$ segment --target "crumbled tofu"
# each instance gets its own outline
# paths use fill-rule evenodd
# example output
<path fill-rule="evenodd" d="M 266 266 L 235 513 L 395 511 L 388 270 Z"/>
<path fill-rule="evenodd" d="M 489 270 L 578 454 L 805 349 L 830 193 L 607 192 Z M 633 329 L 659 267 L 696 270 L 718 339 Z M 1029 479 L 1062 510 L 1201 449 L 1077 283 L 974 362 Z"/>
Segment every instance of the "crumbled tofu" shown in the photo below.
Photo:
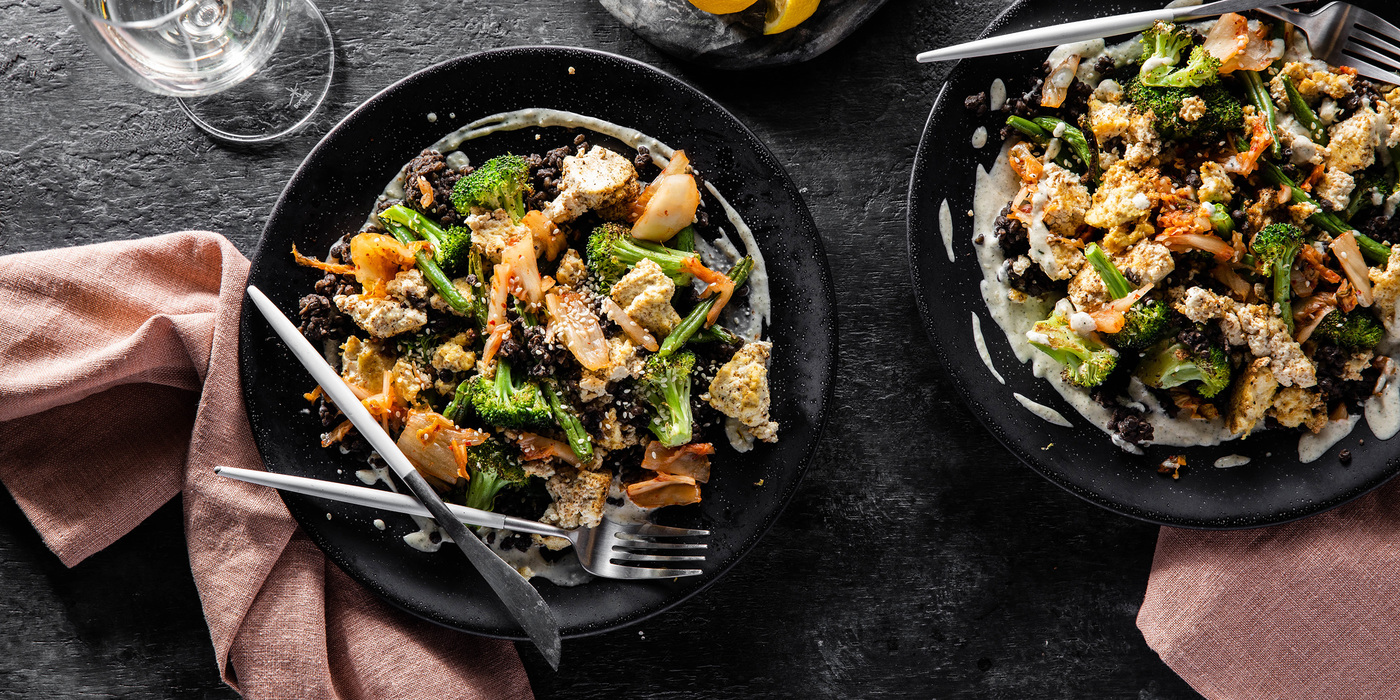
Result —
<path fill-rule="evenodd" d="M 1382 123 L 1377 114 L 1369 108 L 1364 107 L 1345 120 L 1329 128 L 1329 141 L 1328 148 L 1330 155 L 1327 162 L 1330 167 L 1349 173 L 1368 167 L 1375 161 L 1375 150 L 1382 142 L 1380 127 Z"/>
<path fill-rule="evenodd" d="M 475 353 L 467 349 L 468 341 L 468 336 L 463 333 L 455 336 L 436 348 L 430 364 L 439 371 L 468 372 L 474 368 L 476 360 Z"/>
<path fill-rule="evenodd" d="M 608 386 L 608 378 L 596 371 L 583 370 L 578 385 L 580 401 L 589 402 L 610 396 L 607 390 Z"/>
<path fill-rule="evenodd" d="M 1192 95 L 1182 99 L 1179 115 L 1181 119 L 1187 122 L 1193 122 L 1198 120 L 1206 114 L 1206 105 L 1204 101 L 1200 96 Z"/>
<path fill-rule="evenodd" d="M 621 336 L 608 339 L 609 349 L 609 362 L 608 377 L 609 381 L 618 381 L 626 378 L 640 375 L 645 361 L 639 354 L 639 348 L 631 342 L 629 338 Z"/>
<path fill-rule="evenodd" d="M 475 290 L 465 276 L 451 280 L 452 285 L 465 300 L 470 303 L 475 300 Z M 429 298 L 429 305 L 435 310 L 453 314 L 459 316 L 466 316 L 467 314 L 458 311 L 454 308 L 434 290 Z"/>
<path fill-rule="evenodd" d="M 471 214 L 466 218 L 466 223 L 472 232 L 472 248 L 494 263 L 500 263 L 503 250 L 525 237 L 532 236 L 528 228 L 513 221 L 509 213 L 502 209 L 491 211 L 474 207 Z"/>
<path fill-rule="evenodd" d="M 382 388 L 383 374 L 392 369 L 395 361 L 378 351 L 374 344 L 362 341 L 357 337 L 351 336 L 341 345 L 342 363 L 341 376 L 346 382 L 377 393 Z"/>
<path fill-rule="evenodd" d="M 336 295 L 333 300 L 340 311 L 350 316 L 358 326 L 377 338 L 386 338 L 423 327 L 427 322 L 426 312 L 408 305 L 398 299 L 382 297 L 372 297 L 364 295 Z"/>
<path fill-rule="evenodd" d="M 599 422 L 597 434 L 598 441 L 596 446 L 609 451 L 619 450 L 639 444 L 640 440 L 634 427 L 619 420 L 615 408 L 609 408 Z"/>
<path fill-rule="evenodd" d="M 1371 350 L 1363 350 L 1352 353 L 1345 364 L 1342 379 L 1350 381 L 1358 381 L 1363 379 L 1362 372 L 1371 366 L 1374 354 Z"/>
<path fill-rule="evenodd" d="M 1104 174 L 1102 183 L 1092 197 L 1090 206 L 1084 216 L 1084 221 L 1093 227 L 1109 229 L 1119 225 L 1134 222 L 1149 214 L 1156 199 L 1154 182 L 1158 171 L 1154 168 L 1139 169 L 1132 167 L 1125 161 L 1120 161 L 1108 169 Z M 1141 206 L 1144 200 L 1148 201 L 1148 207 Z"/>
<path fill-rule="evenodd" d="M 1112 257 L 1113 264 L 1130 280 L 1140 285 L 1151 283 L 1155 284 L 1163 279 L 1175 269 L 1174 259 L 1170 251 L 1163 245 L 1144 239 L 1135 245 L 1126 254 Z M 1078 310 L 1091 313 L 1112 299 L 1102 279 L 1092 266 L 1085 265 L 1069 283 L 1068 295 Z"/>
<path fill-rule="evenodd" d="M 1278 391 L 1273 398 L 1269 412 L 1282 426 L 1292 428 L 1306 426 L 1310 432 L 1317 433 L 1325 426 L 1328 420 L 1326 403 L 1322 399 L 1317 391 L 1295 387 L 1285 387 Z"/>
<path fill-rule="evenodd" d="M 1085 185 L 1080 182 L 1079 176 L 1070 171 L 1052 163 L 1045 166 L 1042 177 L 1037 185 L 1037 191 L 1046 195 L 1048 199 L 1044 207 L 1044 223 L 1049 230 L 1062 237 L 1073 237 L 1084 222 L 1084 215 L 1090 204 L 1090 195 Z"/>
<path fill-rule="evenodd" d="M 710 405 L 720 412 L 737 420 L 750 431 L 755 438 L 767 442 L 776 442 L 778 425 L 769 418 L 770 402 L 767 365 L 772 346 L 770 342 L 747 342 L 717 373 L 708 390 Z"/>
<path fill-rule="evenodd" d="M 1155 236 L 1155 228 L 1149 216 L 1144 216 L 1132 224 L 1121 224 L 1113 226 L 1105 234 L 1102 244 L 1105 250 L 1111 254 L 1120 254 L 1145 238 L 1149 238 Z"/>
<path fill-rule="evenodd" d="M 631 160 L 611 150 L 595 145 L 586 154 L 566 157 L 561 168 L 558 197 L 544 208 L 543 214 L 555 222 L 571 221 L 589 210 L 602 209 L 634 198 L 640 191 L 637 174 Z"/>
<path fill-rule="evenodd" d="M 1287 62 L 1277 76 L 1269 82 L 1270 93 L 1276 104 L 1285 112 L 1290 108 L 1282 77 L 1286 76 L 1291 80 L 1301 96 L 1310 103 L 1314 103 L 1323 95 L 1336 99 L 1342 98 L 1351 93 L 1353 76 L 1316 69 L 1302 62 Z"/>
<path fill-rule="evenodd" d="M 675 290 L 675 285 L 658 264 L 648 259 L 643 259 L 638 263 L 614 285 L 611 294 L 612 298 L 632 319 L 652 333 L 665 337 L 682 319 L 670 304 Z"/>
<path fill-rule="evenodd" d="M 1279 386 L 1270 368 L 1270 359 L 1264 356 L 1255 359 L 1237 381 L 1229 400 L 1225 426 L 1234 434 L 1246 437 L 1264 416 L 1272 404 L 1273 397 Z"/>
<path fill-rule="evenodd" d="M 1247 347 L 1255 357 L 1272 359 L 1270 373 L 1282 386 L 1313 387 L 1316 383 L 1315 367 L 1292 337 L 1286 324 L 1267 306 L 1256 304 L 1242 304 L 1199 287 L 1191 287 L 1180 301 L 1174 303 L 1174 308 L 1194 322 L 1218 319 L 1227 344 Z"/>
<path fill-rule="evenodd" d="M 573 248 L 569 248 L 564 252 L 554 276 L 557 283 L 574 288 L 581 288 L 585 283 L 588 277 L 588 270 L 578 251 Z"/>
<path fill-rule="evenodd" d="M 1301 202 L 1289 205 L 1287 208 L 1290 220 L 1296 225 L 1302 225 L 1307 219 L 1321 211 L 1319 207 L 1311 202 Z"/>
<path fill-rule="evenodd" d="M 1390 337 L 1400 336 L 1400 318 L 1397 318 L 1397 311 L 1400 307 L 1397 303 L 1400 299 L 1400 246 L 1393 246 L 1385 268 L 1373 267 L 1368 270 L 1368 276 L 1372 284 L 1373 306 L 1386 328 Z"/>
<path fill-rule="evenodd" d="M 1229 174 L 1221 164 L 1213 161 L 1206 161 L 1201 166 L 1199 172 L 1203 184 L 1197 190 L 1199 200 L 1203 202 L 1229 202 L 1233 191 L 1233 185 Z"/>
<path fill-rule="evenodd" d="M 1322 179 L 1314 190 L 1315 196 L 1319 199 L 1330 209 L 1336 211 L 1344 210 L 1350 202 L 1350 196 L 1355 186 L 1354 178 L 1349 174 L 1337 168 L 1327 168 Z"/>
<path fill-rule="evenodd" d="M 1125 145 L 1123 161 L 1136 168 L 1146 166 L 1161 151 L 1161 140 L 1154 127 L 1155 116 L 1149 112 L 1145 114 L 1134 109 L 1129 120 L 1129 125 L 1123 136 Z"/>
<path fill-rule="evenodd" d="M 1124 135 L 1129 128 L 1132 112 L 1130 107 L 1116 102 L 1102 101 L 1096 98 L 1091 98 L 1088 102 L 1088 113 L 1091 131 L 1097 142 L 1102 143 L 1109 139 Z"/>
<path fill-rule="evenodd" d="M 392 369 L 393 375 L 392 384 L 398 396 L 404 399 L 411 405 L 419 404 L 419 395 L 433 386 L 433 379 L 431 375 L 406 358 L 399 358 Z"/>
<path fill-rule="evenodd" d="M 416 267 L 401 271 L 386 286 L 386 291 L 391 297 L 407 303 L 426 301 L 433 292 L 420 272 Z"/>
<path fill-rule="evenodd" d="M 598 525 L 602 518 L 612 476 L 609 471 L 586 471 L 561 468 L 546 481 L 546 490 L 554 501 L 546 509 L 539 521 L 569 529 L 580 527 L 592 527 Z"/>

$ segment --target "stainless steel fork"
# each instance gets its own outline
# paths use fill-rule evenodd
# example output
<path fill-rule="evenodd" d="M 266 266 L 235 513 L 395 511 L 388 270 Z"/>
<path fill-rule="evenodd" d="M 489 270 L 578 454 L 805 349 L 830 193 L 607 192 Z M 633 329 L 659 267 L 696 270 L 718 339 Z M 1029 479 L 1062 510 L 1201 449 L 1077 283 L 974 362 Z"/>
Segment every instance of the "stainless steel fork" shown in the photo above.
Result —
<path fill-rule="evenodd" d="M 1277 7 L 1258 7 L 1257 12 L 1294 25 L 1305 35 L 1313 55 L 1331 64 L 1352 67 L 1360 76 L 1400 86 L 1400 38 L 1400 29 L 1375 14 L 1345 2 L 1331 2 L 1311 14 Z"/>
<path fill-rule="evenodd" d="M 672 568 L 704 561 L 708 544 L 679 539 L 707 537 L 709 530 L 668 527 L 645 522 L 623 522 L 604 517 L 598 526 L 587 528 L 565 529 L 538 522 L 448 503 L 448 508 L 462 523 L 523 533 L 565 538 L 572 543 L 584 569 L 595 576 L 617 579 L 660 579 L 702 575 L 704 571 L 694 568 Z M 213 469 L 217 475 L 325 499 L 425 517 L 432 517 L 424 506 L 409 496 L 382 490 L 304 477 L 218 466 Z"/>

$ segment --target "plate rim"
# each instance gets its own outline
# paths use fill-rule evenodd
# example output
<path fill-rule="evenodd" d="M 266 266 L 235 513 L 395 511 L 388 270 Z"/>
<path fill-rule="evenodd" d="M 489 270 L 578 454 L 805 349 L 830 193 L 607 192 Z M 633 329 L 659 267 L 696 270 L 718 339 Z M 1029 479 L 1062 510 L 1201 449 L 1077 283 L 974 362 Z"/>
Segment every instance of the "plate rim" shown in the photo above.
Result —
<path fill-rule="evenodd" d="M 995 422 L 992 413 L 973 398 L 970 389 L 954 367 L 933 322 L 933 312 L 923 291 L 924 283 L 919 268 L 920 237 L 915 227 L 928 206 L 918 196 L 922 183 L 938 180 L 936 176 L 926 175 L 930 132 L 935 128 L 941 112 L 949 108 L 945 101 L 954 78 L 960 76 L 966 59 L 959 59 L 949 69 L 930 108 L 914 155 L 906 196 L 906 249 L 916 305 L 925 334 L 933 345 L 940 364 L 965 405 L 994 438 L 1026 467 L 1056 486 L 1082 500 L 1109 511 L 1135 520 L 1167 527 L 1211 531 L 1245 530 L 1283 524 L 1308 518 L 1337 508 L 1368 494 L 1400 475 L 1400 457 L 1392 458 L 1388 473 L 1330 499 L 1273 515 L 1232 518 L 1232 524 L 1220 524 L 1198 519 L 1173 517 L 1159 512 L 1149 512 L 1117 502 L 1098 493 L 1071 484 L 1054 471 L 1044 467 L 1031 455 L 1011 442 L 1002 427 Z M 977 37 L 984 38 L 1016 19 L 1016 15 L 1036 4 L 1035 0 L 1015 0 L 991 20 Z"/>
<path fill-rule="evenodd" d="M 563 639 L 588 637 L 627 628 L 674 608 L 710 588 L 750 554 L 786 510 L 799 489 L 827 432 L 839 363 L 839 307 L 828 257 L 819 228 L 787 169 L 762 139 L 732 112 L 702 90 L 679 77 L 643 61 L 607 51 L 575 46 L 529 44 L 494 48 L 458 55 L 421 68 L 399 79 L 357 104 L 314 144 L 288 178 L 266 220 L 250 262 L 250 277 L 268 249 L 268 235 L 273 222 L 283 208 L 287 192 L 302 176 L 312 158 L 336 136 L 378 101 L 390 98 L 410 82 L 428 78 L 431 74 L 455 69 L 458 65 L 485 57 L 533 52 L 551 52 L 563 55 L 585 54 L 628 64 L 663 81 L 672 81 L 728 118 L 759 147 L 760 153 L 776 166 L 782 187 L 792 195 L 798 217 L 809 223 L 819 277 L 820 294 L 829 310 L 826 350 L 830 359 L 824 371 L 816 373 L 822 385 L 813 425 L 813 436 L 797 463 L 791 483 L 779 497 L 777 504 L 763 519 L 757 530 L 736 548 L 737 554 L 699 585 L 621 618 L 589 627 L 561 630 Z M 319 532 L 305 524 L 314 520 L 300 496 L 278 492 L 304 534 L 345 574 L 370 591 L 377 599 L 426 621 L 471 635 L 515 641 L 528 641 L 526 635 L 467 628 L 451 622 L 429 610 L 417 610 L 381 592 L 381 587 L 342 565 L 331 552 L 335 550 Z M 246 356 L 241 344 L 250 318 L 256 317 L 250 298 L 244 295 L 240 320 L 239 374 L 246 410 L 250 388 L 245 378 Z M 262 450 L 255 430 L 254 442 L 262 459 Z"/>

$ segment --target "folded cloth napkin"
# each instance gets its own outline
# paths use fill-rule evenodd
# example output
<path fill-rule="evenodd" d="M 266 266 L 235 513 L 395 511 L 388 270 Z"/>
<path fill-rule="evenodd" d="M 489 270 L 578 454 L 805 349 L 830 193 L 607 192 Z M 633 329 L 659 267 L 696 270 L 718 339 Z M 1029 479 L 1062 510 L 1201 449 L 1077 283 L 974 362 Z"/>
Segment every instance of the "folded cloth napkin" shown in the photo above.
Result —
<path fill-rule="evenodd" d="M 1347 505 L 1296 523 L 1245 531 L 1212 532 L 1162 528 L 1145 597 L 1137 622 L 1151 648 L 1195 689 L 1212 700 L 1400 698 L 1400 535 L 1400 484 L 1392 483 Z"/>
<path fill-rule="evenodd" d="M 243 407 L 237 360 L 238 324 L 249 262 L 224 238 L 209 232 L 185 232 L 145 239 L 0 257 L 0 478 L 45 541 L 65 565 L 72 566 L 121 537 L 177 494 L 183 494 L 184 521 L 191 566 L 224 680 L 247 698 L 533 698 L 520 659 L 510 643 L 468 636 L 422 621 L 386 605 L 336 568 L 298 528 L 274 490 L 214 476 L 214 465 L 262 469 Z"/>

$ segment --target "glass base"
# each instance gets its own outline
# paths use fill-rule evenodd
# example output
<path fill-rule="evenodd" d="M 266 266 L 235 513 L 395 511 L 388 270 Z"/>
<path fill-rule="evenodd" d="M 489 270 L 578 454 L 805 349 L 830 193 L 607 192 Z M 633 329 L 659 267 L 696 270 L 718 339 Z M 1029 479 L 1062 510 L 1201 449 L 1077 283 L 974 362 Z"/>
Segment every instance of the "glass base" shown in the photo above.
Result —
<path fill-rule="evenodd" d="M 292 0 L 287 16 L 284 33 L 276 49 L 263 66 L 249 78 L 228 89 L 206 97 L 176 99 L 180 108 L 195 126 L 221 141 L 249 144 L 273 142 L 294 134 L 310 121 L 326 98 L 333 78 L 335 60 L 332 34 L 324 16 L 311 0 Z"/>

